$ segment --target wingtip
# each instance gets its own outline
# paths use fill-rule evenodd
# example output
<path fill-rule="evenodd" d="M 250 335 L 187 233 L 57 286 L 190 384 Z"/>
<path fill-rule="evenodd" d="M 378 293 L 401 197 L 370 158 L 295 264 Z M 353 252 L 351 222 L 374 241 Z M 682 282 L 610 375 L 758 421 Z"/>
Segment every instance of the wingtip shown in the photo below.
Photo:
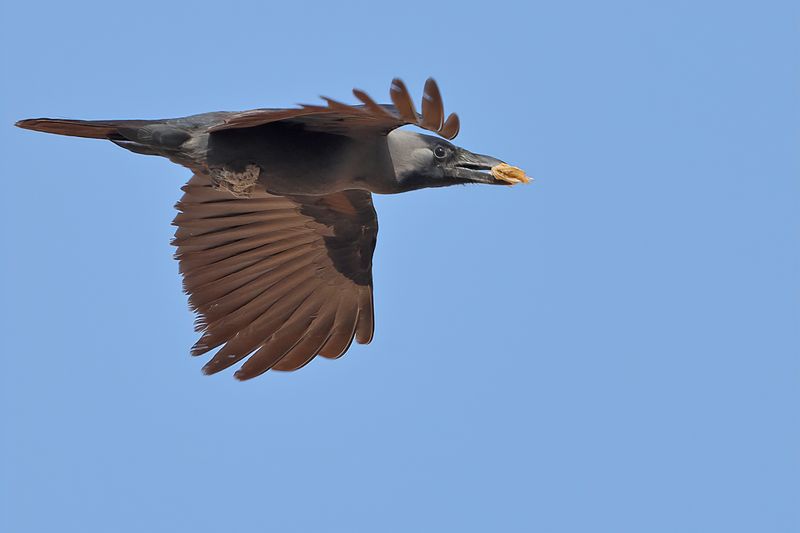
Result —
<path fill-rule="evenodd" d="M 423 127 L 432 131 L 439 132 L 443 129 L 445 114 L 441 93 L 434 79 L 429 77 L 426 81 L 424 86 L 422 104 L 422 119 Z"/>
<path fill-rule="evenodd" d="M 216 365 L 213 359 L 205 364 L 201 369 L 202 374 L 206 376 L 210 376 L 218 373 L 228 367 L 220 367 L 217 363 Z"/>
<path fill-rule="evenodd" d="M 392 101 L 403 120 L 410 124 L 418 124 L 419 118 L 412 98 L 406 86 L 400 78 L 394 78 L 390 90 L 390 96 Z"/>
<path fill-rule="evenodd" d="M 241 370 L 237 370 L 234 374 L 234 378 L 240 382 L 241 382 L 247 381 L 256 376 L 251 376 L 246 374 L 246 373 Z"/>
<path fill-rule="evenodd" d="M 460 130 L 460 119 L 456 113 L 451 113 L 445 121 L 440 131 L 440 135 L 449 140 L 454 139 L 458 134 Z"/>
<path fill-rule="evenodd" d="M 23 119 L 15 122 L 14 125 L 15 126 L 19 128 L 26 129 L 33 129 L 33 125 L 37 122 L 37 119 Z"/>
<path fill-rule="evenodd" d="M 362 345 L 366 345 L 371 343 L 373 339 L 374 335 L 375 334 L 370 334 L 369 337 L 358 337 L 357 335 L 355 339 L 357 344 Z"/>
<path fill-rule="evenodd" d="M 201 342 L 202 338 L 191 347 L 190 351 L 190 355 L 193 357 L 201 356 L 208 352 L 211 348 L 205 344 Z M 198 326 L 197 322 L 195 322 L 195 328 Z"/>
<path fill-rule="evenodd" d="M 392 79 L 390 87 L 390 95 L 397 94 L 410 99 L 410 93 L 406 85 L 401 78 L 397 77 Z"/>

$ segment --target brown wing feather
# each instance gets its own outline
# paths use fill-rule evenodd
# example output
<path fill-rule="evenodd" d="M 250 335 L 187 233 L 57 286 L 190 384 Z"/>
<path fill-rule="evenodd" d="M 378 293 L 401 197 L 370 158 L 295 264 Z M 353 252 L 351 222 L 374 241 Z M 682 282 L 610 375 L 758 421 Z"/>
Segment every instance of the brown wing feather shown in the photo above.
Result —
<path fill-rule="evenodd" d="M 302 367 L 318 353 L 332 358 L 342 355 L 356 335 L 359 342 L 369 342 L 372 336 L 373 318 L 371 262 L 377 231 L 377 222 L 370 194 L 364 191 L 349 191 L 318 197 L 279 197 L 259 190 L 246 200 L 214 189 L 208 176 L 196 174 L 185 187 L 174 223 L 178 227 L 174 243 L 190 304 L 198 314 L 197 327 L 203 333 L 191 351 L 196 356 L 222 346 L 204 368 L 205 373 L 215 373 L 248 358 L 236 375 L 237 379 L 250 379 L 270 369 L 292 370 Z"/>
<path fill-rule="evenodd" d="M 317 355 L 322 347 L 328 340 L 332 334 L 332 327 L 334 322 L 337 303 L 329 300 L 317 315 L 303 338 L 284 353 L 280 360 L 271 369 L 283 371 L 293 371 L 303 367 Z"/>
<path fill-rule="evenodd" d="M 441 136 L 449 140 L 454 139 L 458 135 L 460 128 L 460 121 L 458 116 L 454 113 L 449 115 L 444 124 L 439 132 Z"/>
<path fill-rule="evenodd" d="M 364 104 L 367 109 L 377 116 L 384 115 L 395 120 L 397 117 L 384 107 L 378 104 L 366 93 L 358 89 L 353 89 L 353 94 Z"/>
<path fill-rule="evenodd" d="M 339 304 L 336 314 L 334 324 L 331 329 L 331 335 L 327 342 L 319 349 L 319 355 L 333 359 L 341 357 L 348 349 L 352 342 L 354 336 L 357 323 L 358 308 L 356 300 L 353 295 L 348 293 L 340 295 Z"/>
<path fill-rule="evenodd" d="M 360 287 L 358 294 L 358 316 L 356 332 L 356 341 L 360 344 L 367 344 L 371 342 L 374 332 L 374 312 L 373 297 L 371 287 Z"/>
<path fill-rule="evenodd" d="M 347 134 L 355 131 L 372 130 L 380 134 L 385 134 L 408 123 L 437 133 L 448 139 L 453 139 L 459 130 L 458 119 L 453 113 L 443 123 L 444 111 L 441 95 L 437 84 L 431 77 L 426 81 L 422 106 L 422 115 L 418 114 L 406 85 L 398 78 L 394 78 L 390 88 L 390 96 L 394 106 L 379 105 L 363 91 L 354 88 L 353 94 L 362 102 L 363 106 L 352 106 L 323 96 L 326 105 L 314 105 L 302 104 L 296 109 L 258 109 L 227 114 L 221 121 L 210 128 L 210 133 L 230 129 L 255 127 L 274 122 L 285 121 L 300 123 L 308 129 Z"/>
<path fill-rule="evenodd" d="M 425 84 L 422 103 L 422 127 L 434 131 L 440 131 L 443 125 L 444 113 L 442 98 L 437 84 L 433 78 L 428 78 Z"/>
<path fill-rule="evenodd" d="M 414 106 L 413 100 L 407 88 L 402 80 L 395 78 L 392 82 L 390 89 L 390 96 L 398 112 L 405 122 L 409 124 L 419 124 L 418 115 Z"/>
<path fill-rule="evenodd" d="M 316 291 L 304 300 L 302 304 L 293 312 L 288 321 L 284 324 L 250 357 L 236 374 L 237 379 L 249 379 L 265 372 L 283 359 L 287 352 L 304 340 L 308 334 L 309 329 L 319 311 L 332 295 L 323 289 Z"/>
<path fill-rule="evenodd" d="M 207 307 L 197 307 L 198 312 L 203 312 L 205 332 L 193 349 L 193 354 L 198 355 L 206 352 L 240 335 L 245 328 L 258 329 L 260 335 L 266 330 L 266 326 L 273 322 L 279 327 L 284 316 L 275 316 L 275 312 L 284 312 L 284 307 L 274 307 L 278 302 L 290 304 L 297 298 L 305 296 L 304 289 L 309 288 L 313 289 L 317 286 L 312 263 L 296 270 L 278 282 L 274 282 L 264 289 L 253 287 L 256 297 L 248 293 L 253 283 L 243 286 L 230 296 L 219 299 Z M 278 270 L 274 276 L 270 273 L 273 278 L 285 273 Z"/>

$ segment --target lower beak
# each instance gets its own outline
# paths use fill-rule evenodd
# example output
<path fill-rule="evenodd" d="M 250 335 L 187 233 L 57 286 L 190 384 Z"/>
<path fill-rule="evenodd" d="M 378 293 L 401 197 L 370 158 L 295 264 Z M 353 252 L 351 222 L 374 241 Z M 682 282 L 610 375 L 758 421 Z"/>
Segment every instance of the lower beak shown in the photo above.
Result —
<path fill-rule="evenodd" d="M 509 185 L 508 182 L 496 179 L 491 173 L 491 168 L 504 163 L 504 162 L 493 157 L 470 152 L 466 150 L 460 149 L 453 165 L 447 172 L 451 177 L 470 182 L 497 185 Z"/>

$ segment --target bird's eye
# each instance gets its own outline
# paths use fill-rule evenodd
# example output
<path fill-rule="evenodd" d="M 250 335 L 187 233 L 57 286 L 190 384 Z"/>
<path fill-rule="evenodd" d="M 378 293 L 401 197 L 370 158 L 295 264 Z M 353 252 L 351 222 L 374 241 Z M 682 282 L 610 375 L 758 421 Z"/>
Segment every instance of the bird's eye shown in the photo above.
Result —
<path fill-rule="evenodd" d="M 443 159 L 445 158 L 447 154 L 447 150 L 442 146 L 440 145 L 435 147 L 434 152 L 435 157 L 439 159 Z"/>

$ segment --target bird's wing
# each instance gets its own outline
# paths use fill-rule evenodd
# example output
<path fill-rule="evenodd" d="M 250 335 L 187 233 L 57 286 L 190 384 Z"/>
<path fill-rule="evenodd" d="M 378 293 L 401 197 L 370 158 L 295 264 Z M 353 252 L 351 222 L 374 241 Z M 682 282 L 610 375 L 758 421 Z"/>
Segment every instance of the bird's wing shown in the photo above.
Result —
<path fill-rule="evenodd" d="M 213 186 L 211 177 L 196 173 L 184 188 L 184 194 L 176 206 L 179 212 L 173 223 L 178 228 L 173 242 L 191 307 L 198 313 L 197 328 L 203 334 L 191 351 L 195 356 L 223 346 L 202 369 L 210 375 L 251 356 L 234 375 L 243 381 L 270 370 L 298 370 L 317 355 L 333 358 L 342 356 L 354 338 L 361 344 L 371 342 L 374 324 L 371 263 L 377 235 L 377 219 L 370 193 L 356 189 L 322 196 L 282 197 L 258 190 L 247 198 L 238 198 Z"/>
<path fill-rule="evenodd" d="M 366 129 L 386 133 L 405 124 L 415 125 L 438 134 L 447 139 L 455 139 L 460 127 L 458 116 L 454 113 L 445 118 L 442 98 L 437 84 L 431 77 L 426 81 L 422 103 L 422 114 L 417 112 L 408 90 L 403 82 L 397 78 L 392 81 L 390 92 L 393 105 L 379 105 L 362 90 L 354 89 L 353 93 L 364 105 L 353 106 L 323 97 L 327 105 L 303 105 L 295 109 L 259 109 L 230 114 L 220 123 L 208 129 L 213 132 L 229 129 L 254 127 L 273 122 L 286 121 L 302 123 L 305 128 L 336 133 L 346 133 Z"/>

